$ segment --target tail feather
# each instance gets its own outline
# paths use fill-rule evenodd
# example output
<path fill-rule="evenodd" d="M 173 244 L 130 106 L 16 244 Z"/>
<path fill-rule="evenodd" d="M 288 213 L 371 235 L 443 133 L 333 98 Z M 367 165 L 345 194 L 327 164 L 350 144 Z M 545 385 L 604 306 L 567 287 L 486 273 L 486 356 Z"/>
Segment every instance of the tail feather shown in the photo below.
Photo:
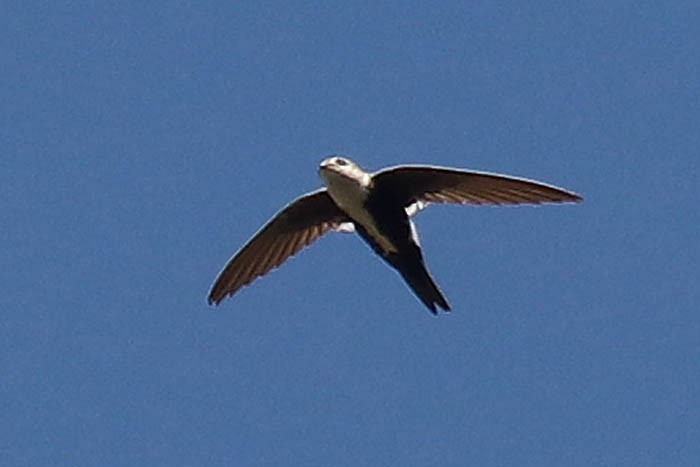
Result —
<path fill-rule="evenodd" d="M 406 282 L 411 288 L 415 294 L 428 308 L 433 314 L 437 314 L 437 306 L 446 311 L 451 311 L 450 306 L 443 294 L 429 273 L 423 262 L 424 261 L 412 261 L 408 264 L 404 263 L 395 265 L 396 269 L 399 271 Z"/>

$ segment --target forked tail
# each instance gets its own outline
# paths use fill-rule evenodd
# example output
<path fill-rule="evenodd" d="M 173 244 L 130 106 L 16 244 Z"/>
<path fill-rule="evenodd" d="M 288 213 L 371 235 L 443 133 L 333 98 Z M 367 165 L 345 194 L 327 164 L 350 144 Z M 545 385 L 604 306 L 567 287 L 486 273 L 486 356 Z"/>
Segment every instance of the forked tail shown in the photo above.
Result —
<path fill-rule="evenodd" d="M 411 288 L 415 294 L 428 308 L 433 314 L 437 314 L 437 306 L 446 311 L 450 311 L 450 306 L 443 294 L 431 276 L 421 258 L 415 258 L 414 260 L 408 261 L 401 261 L 393 264 L 395 268 L 399 271 L 406 282 Z"/>

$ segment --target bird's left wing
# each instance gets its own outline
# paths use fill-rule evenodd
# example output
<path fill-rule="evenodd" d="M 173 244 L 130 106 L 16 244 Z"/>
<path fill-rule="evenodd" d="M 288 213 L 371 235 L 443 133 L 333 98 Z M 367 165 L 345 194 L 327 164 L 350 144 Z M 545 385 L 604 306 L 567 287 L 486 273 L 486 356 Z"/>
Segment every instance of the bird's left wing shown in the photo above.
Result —
<path fill-rule="evenodd" d="M 217 304 L 226 297 L 232 295 L 242 287 L 280 265 L 287 259 L 330 230 L 342 228 L 343 224 L 350 221 L 344 213 L 336 206 L 325 189 L 320 189 L 297 199 L 285 207 L 263 226 L 228 262 L 214 283 L 208 298 L 210 304 Z"/>
<path fill-rule="evenodd" d="M 555 186 L 527 179 L 492 173 L 454 169 L 441 167 L 413 165 L 405 165 L 385 169 L 373 174 L 372 179 L 377 196 L 389 196 L 407 208 L 419 203 L 503 204 L 508 204 L 556 202 L 576 202 L 582 199 L 579 195 Z"/>

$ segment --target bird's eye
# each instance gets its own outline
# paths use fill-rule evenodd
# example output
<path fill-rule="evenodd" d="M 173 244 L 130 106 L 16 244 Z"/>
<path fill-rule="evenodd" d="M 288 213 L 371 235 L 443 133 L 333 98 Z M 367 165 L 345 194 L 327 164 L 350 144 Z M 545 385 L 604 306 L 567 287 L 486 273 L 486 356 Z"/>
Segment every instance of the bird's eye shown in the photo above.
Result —
<path fill-rule="evenodd" d="M 340 166 L 344 166 L 348 164 L 348 163 L 345 159 L 339 158 L 336 159 L 336 164 Z"/>

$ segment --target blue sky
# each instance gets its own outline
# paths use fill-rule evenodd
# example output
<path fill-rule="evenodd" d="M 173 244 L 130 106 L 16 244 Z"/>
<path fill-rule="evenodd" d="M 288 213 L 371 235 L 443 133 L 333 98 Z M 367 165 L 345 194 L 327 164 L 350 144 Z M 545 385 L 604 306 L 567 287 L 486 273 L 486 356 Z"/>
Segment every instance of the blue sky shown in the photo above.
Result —
<path fill-rule="evenodd" d="M 697 2 L 493 2 L 8 2 L 2 4 L 0 35 L 0 237 L 0 403 L 0 463 L 4 465 L 406 465 L 582 465 L 696 465 L 700 455 L 700 396 L 699 233 L 700 7 Z M 505 208 L 433 206 L 417 218 L 428 265 L 455 310 L 432 317 L 398 277 L 355 236 L 331 234 L 215 309 L 206 304 L 207 291 L 224 262 L 272 215 L 292 198 L 320 186 L 317 164 L 329 153 L 347 154 L 370 170 L 400 163 L 427 163 L 507 173 L 553 183 L 583 194 L 581 205 Z"/>

